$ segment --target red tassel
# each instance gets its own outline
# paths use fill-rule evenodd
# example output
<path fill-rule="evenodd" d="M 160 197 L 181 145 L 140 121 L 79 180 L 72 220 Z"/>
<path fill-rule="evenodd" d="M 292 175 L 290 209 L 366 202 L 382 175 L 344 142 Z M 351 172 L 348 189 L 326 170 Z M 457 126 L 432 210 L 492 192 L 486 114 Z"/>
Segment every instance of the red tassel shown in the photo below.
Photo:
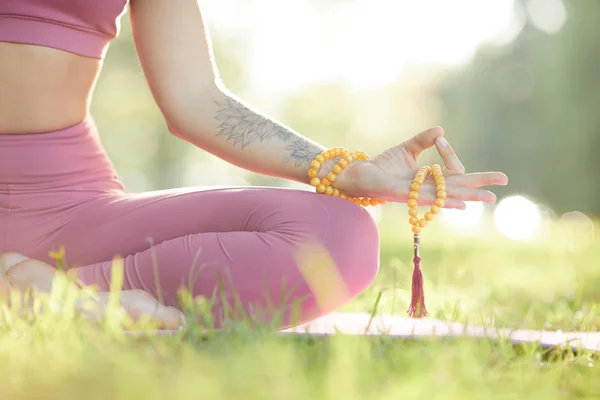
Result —
<path fill-rule="evenodd" d="M 422 272 L 420 268 L 420 264 L 421 260 L 419 256 L 415 256 L 413 259 L 414 267 L 412 278 L 412 290 L 411 303 L 407 313 L 411 318 L 420 319 L 428 315 L 425 305 L 424 293 L 423 284 L 423 277 Z"/>

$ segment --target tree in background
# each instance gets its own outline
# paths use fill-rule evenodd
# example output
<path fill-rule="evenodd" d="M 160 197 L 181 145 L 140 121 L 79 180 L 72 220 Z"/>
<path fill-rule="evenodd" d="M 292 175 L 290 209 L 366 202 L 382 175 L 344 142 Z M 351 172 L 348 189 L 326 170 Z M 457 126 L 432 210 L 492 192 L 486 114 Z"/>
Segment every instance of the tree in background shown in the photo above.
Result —
<path fill-rule="evenodd" d="M 464 159 L 467 169 L 473 170 L 494 168 L 506 172 L 511 180 L 511 185 L 498 193 L 521 192 L 559 212 L 577 210 L 596 216 L 600 215 L 600 157 L 596 154 L 600 146 L 600 81 L 598 77 L 600 69 L 600 27 L 596 24 L 600 19 L 600 2 L 587 0 L 568 3 L 567 8 L 567 20 L 561 31 L 552 35 L 541 32 L 528 23 L 516 41 L 504 49 L 483 48 L 468 66 L 445 77 L 439 87 L 439 94 L 444 106 L 444 127 L 461 137 L 455 146 Z"/>

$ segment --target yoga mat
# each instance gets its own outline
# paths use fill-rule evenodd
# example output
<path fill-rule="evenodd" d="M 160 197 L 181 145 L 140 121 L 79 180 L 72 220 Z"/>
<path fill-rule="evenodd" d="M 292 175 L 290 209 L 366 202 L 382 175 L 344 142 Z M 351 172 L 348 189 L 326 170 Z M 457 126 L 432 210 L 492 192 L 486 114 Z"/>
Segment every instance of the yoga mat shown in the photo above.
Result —
<path fill-rule="evenodd" d="M 584 350 L 600 352 L 600 332 L 575 332 L 501 329 L 470 325 L 427 318 L 418 321 L 407 317 L 378 315 L 373 318 L 369 325 L 370 315 L 366 313 L 334 313 L 280 332 L 284 334 L 323 336 L 330 336 L 339 333 L 349 335 L 365 335 L 369 336 L 382 335 L 400 339 L 439 338 L 477 338 L 497 341 L 505 338 L 515 344 L 528 343 L 536 343 L 540 346 L 546 348 L 558 346 L 571 349 L 575 351 Z M 135 335 L 158 334 L 158 335 L 173 334 L 179 332 L 163 330 L 154 332 L 131 332 Z"/>
<path fill-rule="evenodd" d="M 401 338 L 462 337 L 473 338 L 487 338 L 493 340 L 507 339 L 516 344 L 523 343 L 537 343 L 543 347 L 563 346 L 575 350 L 587 350 L 600 352 L 600 332 L 575 332 L 524 330 L 511 330 L 468 325 L 427 318 L 419 320 L 398 316 L 375 316 L 369 325 L 370 315 L 366 313 L 333 313 L 308 323 L 284 330 L 283 333 L 296 334 L 332 335 L 338 332 L 351 335 L 384 335 Z"/>

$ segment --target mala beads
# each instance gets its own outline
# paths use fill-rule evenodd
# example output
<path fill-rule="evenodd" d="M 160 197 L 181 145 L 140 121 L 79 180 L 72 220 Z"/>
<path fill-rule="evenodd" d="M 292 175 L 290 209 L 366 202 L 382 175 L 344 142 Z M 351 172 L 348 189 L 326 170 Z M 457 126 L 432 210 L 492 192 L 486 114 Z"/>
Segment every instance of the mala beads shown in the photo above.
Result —
<path fill-rule="evenodd" d="M 410 317 L 419 319 L 428 315 L 425 305 L 422 272 L 420 266 L 421 261 L 420 254 L 420 233 L 434 217 L 444 207 L 447 194 L 445 179 L 441 167 L 437 164 L 430 167 L 420 167 L 416 173 L 410 187 L 409 199 L 407 203 L 408 207 L 409 221 L 411 225 L 414 238 L 414 248 L 411 303 L 407 312 Z M 369 158 L 364 152 L 352 151 L 342 148 L 334 148 L 323 152 L 312 161 L 308 173 L 310 184 L 316 188 L 316 192 L 348 200 L 362 206 L 375 206 L 379 204 L 385 204 L 385 201 L 366 197 L 353 197 L 345 195 L 332 185 L 342 170 L 355 160 L 363 161 Z M 434 203 L 422 218 L 418 218 L 418 206 L 419 192 L 428 174 L 432 174 L 436 185 L 436 199 Z M 326 161 L 340 158 L 323 180 L 318 177 L 320 168 Z"/>
<path fill-rule="evenodd" d="M 366 197 L 355 197 L 348 196 L 332 186 L 338 175 L 351 163 L 356 160 L 363 161 L 369 158 L 364 152 L 356 151 L 351 152 L 344 148 L 334 148 L 323 152 L 314 159 L 310 165 L 308 175 L 311 179 L 310 184 L 315 187 L 317 193 L 329 195 L 354 202 L 356 204 L 364 207 L 371 206 L 375 206 L 379 204 L 385 204 L 385 201 Z M 326 161 L 341 157 L 324 179 L 318 177 L 319 170 Z"/>
<path fill-rule="evenodd" d="M 425 305 L 423 285 L 423 278 L 420 266 L 420 233 L 440 210 L 444 206 L 446 197 L 446 190 L 445 179 L 441 167 L 437 164 L 430 167 L 421 167 L 417 172 L 411 185 L 408 203 L 409 222 L 412 226 L 412 230 L 414 238 L 414 255 L 413 260 L 414 268 L 412 278 L 412 288 L 411 303 L 408 311 L 408 315 L 413 318 L 422 318 L 428 315 Z M 429 212 L 425 213 L 424 218 L 418 219 L 418 205 L 419 191 L 424 183 L 426 176 L 430 173 L 432 174 L 436 185 L 436 197 L 435 204 L 431 206 Z"/>

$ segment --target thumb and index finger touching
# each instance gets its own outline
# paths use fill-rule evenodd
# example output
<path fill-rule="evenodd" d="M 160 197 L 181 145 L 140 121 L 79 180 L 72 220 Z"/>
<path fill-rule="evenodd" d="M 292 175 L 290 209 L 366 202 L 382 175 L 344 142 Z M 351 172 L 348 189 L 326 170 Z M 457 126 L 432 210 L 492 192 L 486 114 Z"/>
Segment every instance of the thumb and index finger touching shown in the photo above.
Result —
<path fill-rule="evenodd" d="M 445 166 L 445 175 L 460 175 L 465 174 L 465 169 L 462 163 L 447 140 L 444 137 L 444 130 L 440 127 L 433 127 L 417 134 L 403 144 L 406 150 L 416 158 L 420 155 L 420 153 L 435 146 L 443 161 Z"/>

